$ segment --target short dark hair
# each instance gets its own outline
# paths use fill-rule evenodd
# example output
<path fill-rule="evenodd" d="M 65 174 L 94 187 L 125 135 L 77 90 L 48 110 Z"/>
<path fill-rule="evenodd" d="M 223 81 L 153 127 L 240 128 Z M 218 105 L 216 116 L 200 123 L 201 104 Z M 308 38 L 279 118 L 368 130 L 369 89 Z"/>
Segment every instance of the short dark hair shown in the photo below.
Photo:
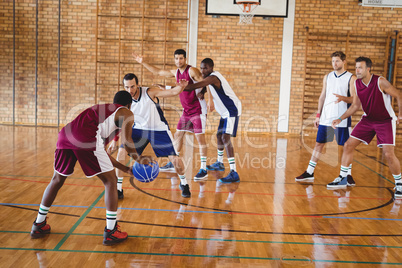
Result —
<path fill-rule="evenodd" d="M 186 58 L 186 51 L 182 49 L 177 49 L 176 51 L 175 49 L 174 56 L 177 55 L 184 55 L 184 58 Z"/>
<path fill-rule="evenodd" d="M 366 64 L 366 67 L 371 68 L 372 66 L 372 62 L 370 58 L 362 56 L 361 56 L 357 58 L 356 58 L 355 62 L 357 63 L 358 62 L 363 62 L 363 60 Z"/>
<path fill-rule="evenodd" d="M 132 98 L 131 94 L 127 91 L 125 90 L 121 90 L 123 91 L 119 91 L 115 94 L 113 102 L 115 104 L 119 104 L 123 106 L 125 106 L 131 103 L 132 103 Z"/>
<path fill-rule="evenodd" d="M 138 85 L 138 79 L 136 75 L 132 73 L 129 73 L 125 75 L 123 79 L 123 84 L 124 82 L 124 80 L 131 80 L 135 79 L 136 84 Z"/>
<path fill-rule="evenodd" d="M 212 59 L 210 58 L 206 58 L 204 59 L 200 62 L 209 65 L 207 66 L 214 67 L 214 63 Z"/>
<path fill-rule="evenodd" d="M 346 60 L 346 56 L 345 53 L 344 53 L 341 51 L 335 51 L 335 52 L 331 54 L 331 58 L 334 57 L 339 57 L 342 61 Z"/>

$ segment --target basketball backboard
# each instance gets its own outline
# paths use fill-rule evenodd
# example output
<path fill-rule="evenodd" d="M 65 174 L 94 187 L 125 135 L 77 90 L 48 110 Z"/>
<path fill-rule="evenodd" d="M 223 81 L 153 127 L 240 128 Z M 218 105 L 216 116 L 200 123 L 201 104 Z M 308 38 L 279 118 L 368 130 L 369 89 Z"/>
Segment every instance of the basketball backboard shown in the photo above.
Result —
<path fill-rule="evenodd" d="M 255 9 L 254 16 L 263 17 L 282 17 L 286 18 L 288 14 L 288 0 L 259 0 L 259 6 Z M 206 15 L 211 15 L 234 16 L 238 16 L 241 12 L 239 8 L 236 3 L 242 1 L 230 0 L 206 0 Z"/>

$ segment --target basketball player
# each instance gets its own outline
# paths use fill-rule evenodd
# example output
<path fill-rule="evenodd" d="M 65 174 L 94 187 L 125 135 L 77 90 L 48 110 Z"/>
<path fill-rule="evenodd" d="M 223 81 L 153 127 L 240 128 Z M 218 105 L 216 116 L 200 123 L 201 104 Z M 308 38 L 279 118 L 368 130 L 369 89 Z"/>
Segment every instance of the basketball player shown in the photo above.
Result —
<path fill-rule="evenodd" d="M 117 194 L 116 183 L 117 179 L 113 169 L 115 167 L 127 173 L 131 174 L 131 168 L 124 165 L 118 162 L 105 151 L 104 146 L 104 142 L 114 137 L 118 133 L 122 130 L 123 143 L 126 150 L 136 161 L 146 164 L 152 159 L 148 157 L 140 157 L 133 146 L 133 142 L 131 138 L 132 127 L 134 120 L 133 114 L 130 110 L 132 99 L 130 94 L 125 91 L 120 91 L 115 94 L 113 104 L 102 104 L 93 106 L 87 109 L 80 114 L 71 122 L 60 130 L 56 147 L 54 167 L 55 171 L 52 179 L 44 192 L 37 217 L 33 224 L 31 234 L 31 238 L 39 238 L 50 232 L 50 227 L 46 220 L 47 214 L 59 190 L 63 185 L 67 177 L 73 174 L 76 162 L 78 161 L 87 177 L 98 176 L 102 181 L 105 187 L 106 221 L 106 227 L 104 231 L 103 245 L 112 245 L 126 240 L 128 236 L 126 232 L 121 232 L 116 220 L 117 216 Z"/>
<path fill-rule="evenodd" d="M 183 91 L 179 96 L 183 109 L 183 113 L 179 120 L 174 138 L 175 138 L 175 145 L 178 153 L 180 153 L 183 143 L 183 139 L 186 132 L 194 133 L 199 145 L 201 165 L 199 172 L 194 177 L 195 180 L 202 180 L 208 176 L 206 168 L 207 154 L 207 148 L 205 136 L 207 109 L 207 105 L 204 96 L 205 90 L 198 89 L 194 91 Z M 143 57 L 133 53 L 134 59 L 154 74 L 169 78 L 174 76 L 179 83 L 180 79 L 186 79 L 191 85 L 196 81 L 202 81 L 202 76 L 199 70 L 186 63 L 186 52 L 182 49 L 177 49 L 174 53 L 175 66 L 177 66 L 177 70 L 168 70 L 160 69 L 143 61 Z M 160 169 L 164 171 L 175 170 L 171 162 Z M 208 105 L 213 111 L 213 104 L 210 96 Z"/>
<path fill-rule="evenodd" d="M 356 60 L 356 72 L 357 80 L 352 86 L 351 90 L 355 92 L 352 105 L 346 112 L 332 122 L 333 128 L 341 124 L 341 122 L 356 112 L 361 106 L 364 112 L 360 121 L 354 128 L 349 139 L 345 144 L 342 158 L 340 175 L 332 182 L 327 185 L 327 188 L 334 189 L 346 188 L 347 182 L 346 176 L 353 158 L 353 151 L 360 143 L 369 144 L 376 134 L 377 136 L 377 146 L 383 149 L 383 153 L 388 162 L 389 168 L 395 180 L 395 198 L 402 198 L 402 186 L 400 162 L 396 157 L 394 151 L 396 131 L 396 125 L 402 118 L 402 94 L 396 89 L 384 78 L 371 73 L 372 61 L 366 57 L 358 57 Z M 398 118 L 392 108 L 391 97 L 397 100 L 399 111 Z"/>
<path fill-rule="evenodd" d="M 214 164 L 207 166 L 208 171 L 209 170 L 223 171 L 225 168 L 223 164 L 223 150 L 225 148 L 230 166 L 230 172 L 226 177 L 219 179 L 223 183 L 239 182 L 240 180 L 238 173 L 236 171 L 236 167 L 234 155 L 234 150 L 231 141 L 231 136 L 236 138 L 239 117 L 241 114 L 241 103 L 225 78 L 220 73 L 213 70 L 214 64 L 213 60 L 209 58 L 205 58 L 201 63 L 200 67 L 202 75 L 204 79 L 202 81 L 189 85 L 185 89 L 185 91 L 192 90 L 208 86 L 211 93 L 216 111 L 220 114 L 221 117 L 217 132 L 218 158 Z"/>
<path fill-rule="evenodd" d="M 138 78 L 132 72 L 124 76 L 123 80 L 124 88 L 132 95 L 132 101 L 131 110 L 135 117 L 135 123 L 132 132 L 132 138 L 138 154 L 141 155 L 145 148 L 150 142 L 157 157 L 168 157 L 173 164 L 181 182 L 179 186 L 182 191 L 182 196 L 187 198 L 191 196 L 190 189 L 184 174 L 184 164 L 182 160 L 178 155 L 173 145 L 173 140 L 168 123 L 159 105 L 159 98 L 164 98 L 176 96 L 181 93 L 184 88 L 189 82 L 181 79 L 177 86 L 169 90 L 164 90 L 157 87 L 140 87 L 138 84 Z M 122 187 L 123 177 L 120 170 L 116 170 L 118 178 L 117 182 L 119 199 L 124 198 Z M 125 154 L 123 148 L 120 146 L 117 157 L 118 161 L 125 162 Z M 116 139 L 114 139 L 109 147 L 112 148 L 116 146 Z"/>
<path fill-rule="evenodd" d="M 324 147 L 327 142 L 332 142 L 335 135 L 338 145 L 343 146 L 346 141 L 348 140 L 351 126 L 351 119 L 350 117 L 345 120 L 334 130 L 331 126 L 333 120 L 340 117 L 348 108 L 353 100 L 353 94 L 350 94 L 350 90 L 356 79 L 353 74 L 345 70 L 346 56 L 342 51 L 337 51 L 331 54 L 333 71 L 323 77 L 323 88 L 319 100 L 317 113 L 314 125 L 318 129 L 317 133 L 316 142 L 309 164 L 306 171 L 295 179 L 295 181 L 314 181 L 314 172 L 321 153 Z M 355 183 L 351 174 L 351 168 L 352 164 L 350 164 L 347 176 L 347 186 L 354 186 Z"/>

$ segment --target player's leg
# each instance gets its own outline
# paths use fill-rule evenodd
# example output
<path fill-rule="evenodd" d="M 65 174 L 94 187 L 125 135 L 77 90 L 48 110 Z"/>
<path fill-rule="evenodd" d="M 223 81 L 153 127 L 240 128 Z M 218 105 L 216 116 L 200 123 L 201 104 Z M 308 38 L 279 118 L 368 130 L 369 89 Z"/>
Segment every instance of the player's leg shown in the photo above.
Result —
<path fill-rule="evenodd" d="M 226 118 L 223 120 L 225 121 L 221 139 L 224 145 L 228 159 L 229 164 L 230 166 L 230 170 L 229 174 L 225 177 L 220 179 L 219 181 L 223 183 L 226 183 L 239 182 L 240 180 L 239 176 L 237 172 L 236 167 L 234 151 L 233 146 L 231 141 L 231 137 L 236 137 L 238 122 L 239 118 L 237 115 L 236 117 L 232 117 Z"/>
<path fill-rule="evenodd" d="M 375 127 L 377 135 L 377 142 L 378 146 L 382 146 L 383 150 L 384 157 L 386 158 L 389 168 L 389 169 L 393 176 L 395 181 L 395 195 L 394 193 L 395 198 L 402 198 L 402 190 L 401 169 L 400 162 L 395 155 L 394 149 L 395 147 L 396 125 L 395 120 L 391 120 L 376 124 Z"/>
<path fill-rule="evenodd" d="M 174 135 L 174 141 L 173 143 L 178 155 L 179 155 L 183 145 L 183 140 L 186 133 L 185 131 L 179 130 L 177 129 Z M 169 159 L 169 161 L 166 165 L 161 167 L 160 170 L 161 171 L 175 171 L 175 169 L 173 164 Z"/>
<path fill-rule="evenodd" d="M 124 197 L 124 193 L 122 187 L 124 175 L 124 172 L 119 169 L 116 168 L 117 183 L 118 199 L 123 199 Z M 125 163 L 126 161 L 126 156 L 127 154 L 125 150 L 123 145 L 121 145 L 118 150 L 116 160 L 122 163 Z"/>
<path fill-rule="evenodd" d="M 314 171 L 316 167 L 318 161 L 320 157 L 321 153 L 327 142 L 332 142 L 334 138 L 334 131 L 332 127 L 321 125 L 319 125 L 318 128 L 316 138 L 316 143 L 310 160 L 307 168 L 306 171 L 299 176 L 295 178 L 295 181 L 313 181 L 314 179 Z"/>
<path fill-rule="evenodd" d="M 352 163 L 353 159 L 353 154 L 356 147 L 362 143 L 362 141 L 353 137 L 350 137 L 344 145 L 339 176 L 332 182 L 328 184 L 327 183 L 327 188 L 332 189 L 345 189 L 347 186 L 347 176 L 350 164 Z"/>
<path fill-rule="evenodd" d="M 225 147 L 222 138 L 224 131 L 225 125 L 225 121 L 222 117 L 218 126 L 218 130 L 216 135 L 217 139 L 217 161 L 211 165 L 207 165 L 206 169 L 208 170 L 219 171 L 224 171 L 225 169 L 223 162 L 223 158 L 224 150 Z"/>
<path fill-rule="evenodd" d="M 179 186 L 182 191 L 182 197 L 190 197 L 191 195 L 189 186 L 184 174 L 185 169 L 184 164 L 181 157 L 177 155 L 177 153 L 173 144 L 173 138 L 171 132 L 168 130 L 164 131 L 148 131 L 148 138 L 157 157 L 169 157 L 169 160 L 173 163 L 175 170 L 178 174 L 180 179 L 180 186 Z"/>
<path fill-rule="evenodd" d="M 350 136 L 350 127 L 347 127 L 343 128 L 339 127 L 335 129 L 336 142 L 337 140 L 338 145 L 342 146 L 346 143 Z M 347 179 L 347 186 L 355 186 L 355 182 L 352 175 L 352 162 L 351 162 L 348 168 Z M 342 154 L 343 156 L 343 151 Z"/>
<path fill-rule="evenodd" d="M 122 242 L 122 241 L 126 240 L 128 236 L 126 232 L 121 232 L 120 227 L 117 223 L 117 204 L 118 200 L 117 185 L 117 178 L 114 171 L 113 170 L 103 173 L 97 175 L 103 183 L 105 188 L 105 197 L 104 197 L 106 209 L 106 226 L 104 232 L 104 236 L 103 245 L 111 245 Z"/>
<path fill-rule="evenodd" d="M 195 175 L 194 179 L 196 180 L 200 180 L 205 178 L 208 176 L 206 167 L 207 157 L 207 147 L 205 135 L 206 123 L 206 115 L 204 114 L 199 114 L 201 115 L 196 115 L 191 118 L 194 128 L 194 133 L 198 143 L 199 147 L 200 158 L 201 164 L 199 172 Z"/>
<path fill-rule="evenodd" d="M 71 150 L 62 150 L 56 149 L 55 153 L 55 157 L 54 166 L 55 170 L 51 181 L 45 190 L 42 199 L 38 213 L 37 217 L 34 222 L 31 231 L 31 238 L 38 238 L 42 237 L 46 234 L 50 233 L 51 228 L 46 221 L 46 217 L 52 204 L 54 201 L 60 188 L 62 187 L 64 183 L 66 178 L 74 172 L 74 169 L 77 159 L 73 151 Z"/>

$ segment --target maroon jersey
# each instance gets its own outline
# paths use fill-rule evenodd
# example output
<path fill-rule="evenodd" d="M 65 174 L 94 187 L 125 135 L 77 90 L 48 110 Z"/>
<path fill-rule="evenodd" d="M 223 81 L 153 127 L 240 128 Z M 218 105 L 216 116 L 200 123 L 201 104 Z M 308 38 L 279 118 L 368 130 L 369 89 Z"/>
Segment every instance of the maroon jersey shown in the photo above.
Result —
<path fill-rule="evenodd" d="M 85 110 L 81 113 L 71 122 L 61 129 L 59 133 L 56 148 L 61 149 L 88 150 L 94 151 L 98 149 L 104 149 L 104 142 L 108 143 L 114 136 L 120 132 L 120 128 L 115 125 L 115 113 L 119 108 L 124 107 L 118 104 L 101 104 L 99 105 L 95 105 Z"/>
<path fill-rule="evenodd" d="M 385 93 L 381 90 L 379 86 L 379 82 L 380 76 L 375 75 L 373 74 L 368 85 L 365 85 L 361 79 L 357 79 L 355 83 L 356 91 L 357 95 L 361 102 L 362 108 L 364 112 L 363 116 L 372 121 L 380 121 L 389 120 L 395 117 L 395 113 L 393 110 L 391 102 L 391 96 Z"/>
<path fill-rule="evenodd" d="M 184 91 L 179 95 L 182 106 L 184 110 L 182 114 L 187 115 L 201 114 L 202 112 L 202 108 L 200 102 L 196 94 L 200 91 L 192 90 L 194 91 Z M 185 79 L 183 80 L 189 81 L 189 84 L 194 84 L 194 82 L 191 77 L 189 73 L 190 65 L 187 65 L 186 69 L 181 73 L 180 74 L 180 69 L 177 69 L 176 76 L 176 81 L 179 82 L 179 81 Z"/>

